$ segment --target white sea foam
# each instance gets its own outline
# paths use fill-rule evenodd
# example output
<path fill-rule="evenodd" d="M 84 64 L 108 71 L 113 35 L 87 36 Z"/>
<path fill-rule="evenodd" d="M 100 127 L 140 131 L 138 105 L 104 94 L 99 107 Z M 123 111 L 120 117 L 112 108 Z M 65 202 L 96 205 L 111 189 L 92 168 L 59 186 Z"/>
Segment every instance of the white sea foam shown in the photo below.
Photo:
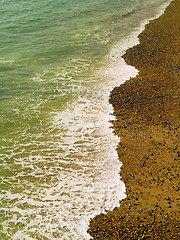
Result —
<path fill-rule="evenodd" d="M 12 64 L 16 61 L 13 59 L 4 59 L 0 58 L 0 64 Z"/>

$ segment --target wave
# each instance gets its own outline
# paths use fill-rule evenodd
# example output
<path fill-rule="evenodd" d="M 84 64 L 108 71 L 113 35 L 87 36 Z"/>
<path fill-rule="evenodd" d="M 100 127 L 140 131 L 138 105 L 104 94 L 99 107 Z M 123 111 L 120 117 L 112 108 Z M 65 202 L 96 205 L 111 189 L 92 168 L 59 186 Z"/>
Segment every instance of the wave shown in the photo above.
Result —
<path fill-rule="evenodd" d="M 121 17 L 125 18 L 128 17 L 133 14 L 137 12 L 137 9 L 133 9 L 121 15 Z"/>

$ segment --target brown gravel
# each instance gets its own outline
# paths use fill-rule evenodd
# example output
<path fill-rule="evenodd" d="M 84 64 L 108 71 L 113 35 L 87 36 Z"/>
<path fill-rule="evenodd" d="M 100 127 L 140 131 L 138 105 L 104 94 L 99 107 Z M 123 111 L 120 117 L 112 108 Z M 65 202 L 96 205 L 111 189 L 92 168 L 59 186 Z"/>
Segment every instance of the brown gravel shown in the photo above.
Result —
<path fill-rule="evenodd" d="M 140 44 L 128 49 L 124 57 L 127 63 L 136 67 L 139 71 L 139 75 L 135 78 L 131 79 L 113 90 L 111 94 L 110 101 L 114 108 L 114 114 L 118 120 L 113 122 L 116 134 L 122 138 L 118 148 L 119 159 L 123 164 L 120 174 L 126 185 L 127 190 L 127 198 L 122 201 L 120 207 L 101 215 L 96 216 L 90 223 L 89 234 L 95 239 L 176 239 L 180 239 L 179 225 L 180 221 L 179 214 L 180 199 L 179 170 L 180 147 L 179 140 L 179 76 L 180 24 L 180 0 L 174 0 L 161 17 L 150 22 L 139 36 Z"/>

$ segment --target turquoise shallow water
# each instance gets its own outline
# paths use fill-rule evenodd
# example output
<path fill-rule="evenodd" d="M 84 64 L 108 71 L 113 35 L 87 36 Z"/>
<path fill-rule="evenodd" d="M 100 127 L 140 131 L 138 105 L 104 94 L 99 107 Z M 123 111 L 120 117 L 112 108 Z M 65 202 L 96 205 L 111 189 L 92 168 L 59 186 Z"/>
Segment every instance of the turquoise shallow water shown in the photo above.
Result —
<path fill-rule="evenodd" d="M 137 35 L 143 28 L 145 22 L 159 13 L 162 8 L 163 0 L 131 0 L 127 1 L 121 0 L 37 0 L 26 1 L 20 0 L 0 0 L 0 130 L 0 223 L 0 239 L 6 240 L 14 239 L 90 239 L 86 232 L 89 219 L 99 213 L 113 208 L 119 205 L 119 200 L 125 197 L 125 186 L 120 180 L 119 173 L 121 165 L 118 160 L 117 154 L 115 149 L 119 140 L 114 134 L 109 121 L 113 119 L 112 108 L 108 103 L 108 96 L 113 87 L 136 75 L 138 71 L 125 64 L 121 57 L 127 48 L 137 43 Z"/>

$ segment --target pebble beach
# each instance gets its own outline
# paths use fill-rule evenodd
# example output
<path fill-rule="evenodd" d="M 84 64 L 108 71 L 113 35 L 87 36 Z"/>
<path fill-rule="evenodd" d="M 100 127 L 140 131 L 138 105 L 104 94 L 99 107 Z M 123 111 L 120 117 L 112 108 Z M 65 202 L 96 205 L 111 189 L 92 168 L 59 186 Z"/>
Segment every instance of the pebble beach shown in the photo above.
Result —
<path fill-rule="evenodd" d="M 90 223 L 88 233 L 95 239 L 180 239 L 179 224 L 179 189 L 179 159 L 180 155 L 179 130 L 179 56 L 180 34 L 179 30 L 180 22 L 180 0 L 174 0 L 167 8 L 164 14 L 157 19 L 150 21 L 143 32 L 139 36 L 140 44 L 128 49 L 123 57 L 127 64 L 131 65 L 138 69 L 139 73 L 136 77 L 113 89 L 110 98 L 110 102 L 113 106 L 116 119 L 113 123 L 115 133 L 121 139 L 117 149 L 119 159 L 123 164 L 120 172 L 121 180 L 125 183 L 127 197 L 120 202 L 120 206 L 104 214 L 97 215 Z"/>

